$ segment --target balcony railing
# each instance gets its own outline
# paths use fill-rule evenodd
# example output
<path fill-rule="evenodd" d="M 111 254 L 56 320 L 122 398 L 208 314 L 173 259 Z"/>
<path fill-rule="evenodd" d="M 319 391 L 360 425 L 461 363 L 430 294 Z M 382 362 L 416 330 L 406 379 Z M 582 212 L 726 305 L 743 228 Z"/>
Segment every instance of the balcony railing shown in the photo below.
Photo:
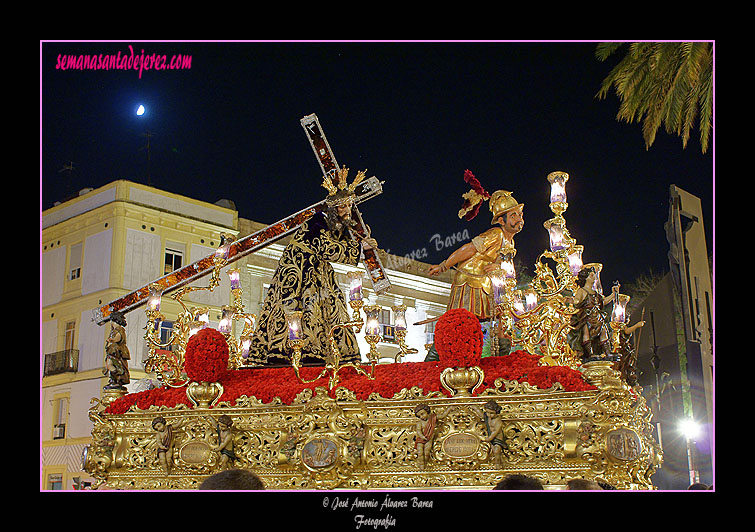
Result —
<path fill-rule="evenodd" d="M 74 372 L 78 371 L 79 349 L 69 349 L 48 354 L 45 354 L 44 367 L 44 376 L 49 376 L 69 372 Z"/>

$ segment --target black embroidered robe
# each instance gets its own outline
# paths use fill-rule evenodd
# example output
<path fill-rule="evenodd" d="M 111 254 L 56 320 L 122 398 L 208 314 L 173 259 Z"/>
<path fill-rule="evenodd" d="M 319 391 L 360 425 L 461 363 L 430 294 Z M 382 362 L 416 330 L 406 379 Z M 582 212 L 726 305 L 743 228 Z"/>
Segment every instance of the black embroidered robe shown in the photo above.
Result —
<path fill-rule="evenodd" d="M 324 213 L 318 212 L 294 233 L 291 241 L 284 250 L 263 304 L 247 361 L 258 364 L 290 363 L 292 352 L 287 344 L 288 332 L 285 312 L 292 310 L 302 310 L 302 364 L 323 364 L 330 351 L 329 332 L 334 325 L 351 320 L 343 292 L 338 286 L 331 262 L 358 265 L 361 248 L 357 240 L 352 237 L 348 229 L 341 231 L 329 229 Z M 357 362 L 361 359 L 353 328 L 338 328 L 334 335 L 340 350 L 342 363 Z"/>

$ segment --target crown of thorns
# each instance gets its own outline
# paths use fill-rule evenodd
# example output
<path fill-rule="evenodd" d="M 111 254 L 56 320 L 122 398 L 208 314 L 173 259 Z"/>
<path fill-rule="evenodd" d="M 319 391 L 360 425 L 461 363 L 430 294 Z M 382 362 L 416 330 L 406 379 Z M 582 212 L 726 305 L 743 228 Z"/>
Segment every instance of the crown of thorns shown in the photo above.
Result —
<path fill-rule="evenodd" d="M 355 189 L 364 178 L 367 170 L 359 171 L 351 184 L 346 183 L 349 170 L 345 166 L 336 171 L 336 183 L 333 182 L 329 174 L 324 177 L 322 186 L 328 190 L 328 196 L 326 200 L 329 204 L 334 205 L 344 204 L 353 198 Z"/>

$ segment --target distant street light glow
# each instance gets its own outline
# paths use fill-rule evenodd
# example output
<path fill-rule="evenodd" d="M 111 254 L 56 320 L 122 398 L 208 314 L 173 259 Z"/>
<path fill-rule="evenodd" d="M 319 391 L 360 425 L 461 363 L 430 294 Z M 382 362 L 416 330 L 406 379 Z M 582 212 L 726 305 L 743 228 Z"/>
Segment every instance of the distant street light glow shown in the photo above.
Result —
<path fill-rule="evenodd" d="M 136 113 L 138 116 L 142 116 L 145 112 L 145 108 L 143 105 L 139 105 L 138 109 L 137 109 Z"/>
<path fill-rule="evenodd" d="M 680 430 L 688 440 L 693 440 L 699 435 L 700 431 L 700 427 L 693 419 L 687 419 L 680 422 L 679 427 Z"/>

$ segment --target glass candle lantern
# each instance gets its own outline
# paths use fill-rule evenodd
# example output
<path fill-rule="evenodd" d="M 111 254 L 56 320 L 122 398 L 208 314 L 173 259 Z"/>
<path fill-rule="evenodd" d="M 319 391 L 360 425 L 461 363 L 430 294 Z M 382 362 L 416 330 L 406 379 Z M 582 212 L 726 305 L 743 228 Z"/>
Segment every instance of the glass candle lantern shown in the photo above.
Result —
<path fill-rule="evenodd" d="M 222 311 L 222 316 L 218 326 L 218 331 L 224 334 L 227 334 L 231 332 L 232 324 L 232 319 L 233 311 L 228 307 L 223 306 Z"/>
<path fill-rule="evenodd" d="M 579 245 L 574 245 L 569 251 L 567 255 L 568 262 L 570 270 L 573 276 L 577 275 L 581 269 L 583 265 L 582 260 L 583 246 Z"/>
<path fill-rule="evenodd" d="M 515 314 L 520 314 L 525 312 L 525 307 L 522 290 L 515 290 L 512 295 L 512 309 Z"/>
<path fill-rule="evenodd" d="M 160 312 L 161 301 L 161 297 L 162 291 L 158 285 L 152 284 L 149 288 L 149 294 L 148 303 L 149 309 L 156 312 Z"/>
<path fill-rule="evenodd" d="M 189 323 L 189 338 L 191 337 L 201 330 L 205 328 L 205 323 L 201 321 L 195 320 Z"/>
<path fill-rule="evenodd" d="M 627 304 L 630 299 L 630 295 L 621 294 L 617 294 L 614 300 L 613 312 L 611 316 L 611 321 L 615 323 L 625 323 L 626 317 L 626 308 Z"/>
<path fill-rule="evenodd" d="M 209 311 L 206 309 L 200 309 L 195 312 L 194 316 L 194 320 L 203 324 L 202 328 L 205 328 L 209 323 Z"/>
<path fill-rule="evenodd" d="M 501 304 L 504 300 L 505 292 L 504 284 L 505 274 L 502 269 L 498 269 L 493 271 L 488 274 L 491 280 L 493 291 L 493 295 L 494 303 L 497 305 Z"/>
<path fill-rule="evenodd" d="M 407 307 L 404 305 L 400 305 L 394 306 L 392 308 L 394 315 L 394 326 L 397 331 L 406 331 L 407 327 L 406 321 L 405 314 Z"/>
<path fill-rule="evenodd" d="M 567 173 L 561 172 L 554 172 L 548 175 L 548 180 L 551 184 L 550 199 L 550 203 L 566 203 L 567 200 L 565 188 L 565 184 L 569 177 Z"/>
<path fill-rule="evenodd" d="M 366 317 L 365 326 L 365 335 L 378 336 L 381 334 L 380 324 L 378 318 L 378 314 L 382 308 L 378 305 L 372 305 L 364 307 Z"/>
<path fill-rule="evenodd" d="M 550 245 L 551 252 L 556 252 L 565 249 L 565 242 L 564 227 L 555 220 L 549 220 L 544 224 L 549 233 Z"/>
<path fill-rule="evenodd" d="M 238 269 L 232 269 L 227 272 L 229 277 L 232 291 L 240 288 L 240 273 Z"/>
<path fill-rule="evenodd" d="M 354 271 L 347 273 L 350 280 L 349 299 L 351 301 L 358 301 L 363 299 L 362 288 L 362 272 L 358 271 Z"/>
<path fill-rule="evenodd" d="M 506 279 L 515 279 L 516 277 L 515 269 L 512 257 L 507 259 L 503 260 L 501 264 L 501 269 Z"/>
<path fill-rule="evenodd" d="M 291 311 L 286 314 L 286 318 L 288 329 L 288 341 L 298 341 L 302 340 L 302 326 L 301 321 L 302 315 L 302 311 Z"/>
<path fill-rule="evenodd" d="M 223 235 L 221 235 L 221 241 L 219 246 L 215 253 L 215 257 L 218 259 L 227 259 L 229 255 L 230 249 L 231 239 L 227 238 Z"/>
<path fill-rule="evenodd" d="M 524 295 L 524 301 L 525 311 L 529 311 L 533 309 L 537 306 L 538 302 L 537 294 L 532 290 L 527 290 Z"/>
<path fill-rule="evenodd" d="M 241 355 L 244 359 L 248 358 L 250 348 L 251 344 L 251 338 L 245 337 L 243 339 L 242 337 L 241 350 Z"/>

